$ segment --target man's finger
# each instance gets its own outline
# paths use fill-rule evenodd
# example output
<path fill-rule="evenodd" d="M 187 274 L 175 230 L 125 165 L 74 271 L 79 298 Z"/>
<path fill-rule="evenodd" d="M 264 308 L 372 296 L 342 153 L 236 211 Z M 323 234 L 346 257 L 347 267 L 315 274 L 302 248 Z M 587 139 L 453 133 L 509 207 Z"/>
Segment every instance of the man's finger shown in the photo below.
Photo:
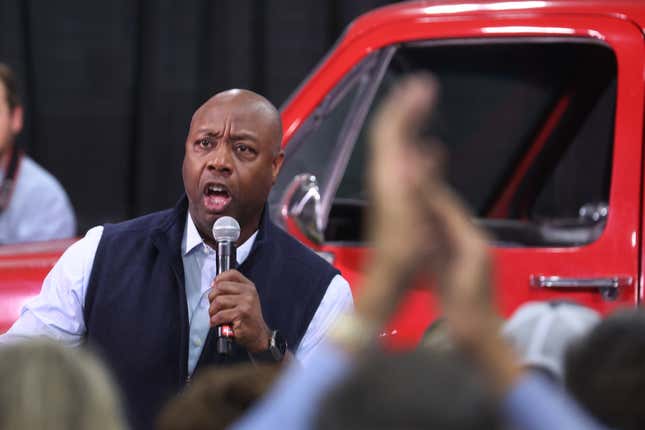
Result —
<path fill-rule="evenodd" d="M 224 295 L 238 295 L 248 291 L 252 286 L 248 284 L 241 283 L 235 282 L 214 282 L 212 285 L 211 291 L 209 292 L 208 297 L 211 302 L 219 296 Z"/>
<path fill-rule="evenodd" d="M 225 324 L 232 324 L 238 317 L 238 311 L 236 308 L 222 310 L 211 316 L 210 321 L 211 326 L 215 326 Z"/>
<path fill-rule="evenodd" d="M 487 243 L 486 236 L 483 231 L 476 227 L 472 221 L 469 212 L 457 196 L 443 184 L 436 184 L 431 187 L 432 194 L 425 195 L 426 202 L 430 208 L 438 227 L 445 236 L 445 239 L 450 247 L 459 250 L 467 249 L 475 244 Z"/>
<path fill-rule="evenodd" d="M 492 293 L 490 283 L 490 270 L 491 258 L 486 234 L 480 229 L 475 226 L 470 218 L 469 213 L 456 195 L 445 185 L 435 184 L 432 199 L 427 196 L 430 216 L 433 226 L 433 239 L 443 251 L 434 255 L 430 262 L 431 269 L 438 278 L 440 290 L 444 296 L 442 300 L 458 297 L 472 305 L 474 300 L 483 306 L 489 306 Z M 448 313 L 448 303 L 444 301 L 444 312 Z"/>
<path fill-rule="evenodd" d="M 436 104 L 438 87 L 436 80 L 429 74 L 417 74 L 405 78 L 395 86 L 378 109 L 371 127 L 371 140 L 375 143 L 386 139 L 391 145 L 401 141 L 415 140 L 425 121 L 429 119 Z"/>
<path fill-rule="evenodd" d="M 211 303 L 209 309 L 209 315 L 214 315 L 218 312 L 227 309 L 231 309 L 237 306 L 240 300 L 241 295 L 230 295 L 220 295 L 216 297 Z"/>
<path fill-rule="evenodd" d="M 253 283 L 241 273 L 234 269 L 232 269 L 219 274 L 215 279 L 216 282 L 221 281 L 227 281 L 245 283 Z"/>

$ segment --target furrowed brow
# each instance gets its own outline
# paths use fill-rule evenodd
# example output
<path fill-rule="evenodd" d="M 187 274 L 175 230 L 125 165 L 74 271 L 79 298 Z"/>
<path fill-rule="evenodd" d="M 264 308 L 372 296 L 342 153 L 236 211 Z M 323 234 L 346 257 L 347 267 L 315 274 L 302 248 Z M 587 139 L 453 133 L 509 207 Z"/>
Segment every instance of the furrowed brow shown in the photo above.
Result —
<path fill-rule="evenodd" d="M 244 140 L 257 141 L 257 137 L 258 136 L 253 133 L 243 132 L 239 132 L 235 133 L 231 133 L 229 137 L 231 141 L 237 141 Z"/>
<path fill-rule="evenodd" d="M 198 135 L 208 137 L 217 137 L 220 135 L 219 134 L 209 129 L 198 129 L 196 133 Z"/>

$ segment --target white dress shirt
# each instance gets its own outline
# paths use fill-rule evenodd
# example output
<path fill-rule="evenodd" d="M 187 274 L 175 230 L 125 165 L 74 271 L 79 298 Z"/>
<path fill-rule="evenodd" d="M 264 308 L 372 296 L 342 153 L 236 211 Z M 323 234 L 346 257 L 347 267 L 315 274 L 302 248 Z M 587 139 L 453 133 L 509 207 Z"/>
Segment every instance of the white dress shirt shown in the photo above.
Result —
<path fill-rule="evenodd" d="M 83 344 L 86 331 L 83 314 L 86 293 L 96 251 L 103 232 L 103 226 L 91 228 L 83 238 L 68 248 L 45 278 L 40 294 L 26 302 L 21 311 L 20 317 L 6 333 L 0 336 L 0 344 L 37 336 L 49 337 L 69 346 L 77 346 Z M 189 350 L 188 371 L 192 374 L 200 354 L 209 329 L 208 300 L 207 294 L 215 274 L 214 250 L 204 243 L 191 219 L 188 215 L 182 241 L 182 252 L 189 320 Z M 301 363 L 306 366 L 334 320 L 343 312 L 353 307 L 353 299 L 348 282 L 341 275 L 336 275 L 332 280 L 296 351 L 296 356 Z M 237 261 L 239 266 L 247 258 L 257 235 L 257 231 L 237 249 Z"/>

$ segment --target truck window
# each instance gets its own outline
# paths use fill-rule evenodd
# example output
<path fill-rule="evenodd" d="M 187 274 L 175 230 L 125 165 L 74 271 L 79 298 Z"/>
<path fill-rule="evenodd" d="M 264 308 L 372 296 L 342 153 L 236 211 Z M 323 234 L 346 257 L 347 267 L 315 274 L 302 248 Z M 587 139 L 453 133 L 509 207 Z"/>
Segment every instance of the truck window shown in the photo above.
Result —
<path fill-rule="evenodd" d="M 579 39 L 527 39 L 517 41 L 489 40 L 418 43 L 400 46 L 391 59 L 372 103 L 372 109 L 388 89 L 405 75 L 421 71 L 431 71 L 440 81 L 441 93 L 438 109 L 428 126 L 428 131 L 439 138 L 448 150 L 448 179 L 478 216 L 478 222 L 488 228 L 497 245 L 538 247 L 583 245 L 596 240 L 602 232 L 608 211 L 617 69 L 614 53 L 603 44 Z M 325 237 L 327 241 L 361 242 L 362 219 L 369 209 L 365 194 L 366 130 L 372 111 L 371 109 L 358 138 L 331 208 Z"/>
<path fill-rule="evenodd" d="M 285 160 L 281 171 L 269 197 L 269 208 L 275 219 L 279 220 L 280 200 L 284 191 L 295 176 L 302 173 L 307 173 L 315 175 L 320 188 L 325 191 L 329 186 L 331 175 L 340 153 L 347 142 L 344 136 L 350 128 L 355 128 L 353 124 L 358 122 L 359 128 L 365 118 L 365 112 L 356 119 L 358 106 L 365 103 L 365 94 L 370 87 L 374 87 L 374 79 L 386 58 L 390 58 L 381 51 L 369 56 L 352 70 L 323 100 L 309 117 L 299 128 L 289 143 L 285 151 Z"/>

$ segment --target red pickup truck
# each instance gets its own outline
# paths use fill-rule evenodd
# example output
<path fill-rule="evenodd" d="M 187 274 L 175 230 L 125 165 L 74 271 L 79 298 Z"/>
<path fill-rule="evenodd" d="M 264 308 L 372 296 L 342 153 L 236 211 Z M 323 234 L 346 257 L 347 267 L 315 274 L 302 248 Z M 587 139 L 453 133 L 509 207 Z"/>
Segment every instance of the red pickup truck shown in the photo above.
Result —
<path fill-rule="evenodd" d="M 645 1 L 552 0 L 528 1 L 484 1 L 406 2 L 378 9 L 356 19 L 307 80 L 294 93 L 282 109 L 286 158 L 282 173 L 269 199 L 274 219 L 295 236 L 334 263 L 356 289 L 368 247 L 363 238 L 363 220 L 369 209 L 362 177 L 367 153 L 364 130 L 375 105 L 391 85 L 408 73 L 431 71 L 441 83 L 441 101 L 426 130 L 440 137 L 449 151 L 448 177 L 474 211 L 478 222 L 491 233 L 496 263 L 496 285 L 499 304 L 505 316 L 527 300 L 571 299 L 606 313 L 620 306 L 636 306 L 641 300 L 643 280 L 643 131 L 645 91 Z M 69 242 L 0 247 L 0 333 L 17 317 L 21 302 L 39 291 L 41 281 Z M 430 291 L 422 289 L 411 293 L 386 332 L 396 346 L 413 345 L 438 315 Z"/>

